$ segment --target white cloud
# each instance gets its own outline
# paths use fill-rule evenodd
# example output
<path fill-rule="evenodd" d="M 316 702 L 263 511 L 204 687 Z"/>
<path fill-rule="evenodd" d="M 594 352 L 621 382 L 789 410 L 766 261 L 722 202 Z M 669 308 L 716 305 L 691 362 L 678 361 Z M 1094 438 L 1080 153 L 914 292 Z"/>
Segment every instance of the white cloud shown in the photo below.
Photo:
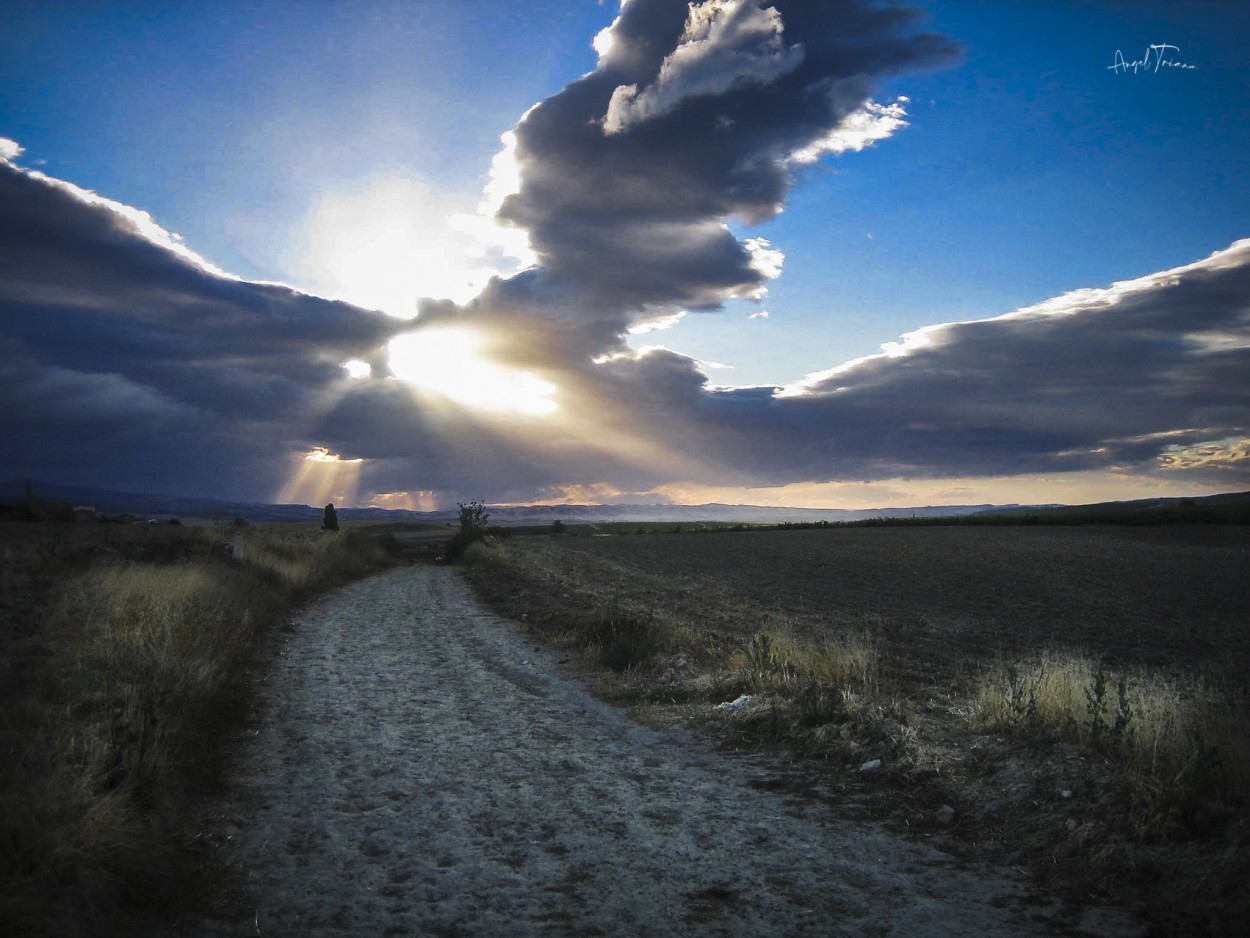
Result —
<path fill-rule="evenodd" d="M 0 137 L 0 161 L 11 162 L 22 154 L 25 150 L 17 142 L 11 139 Z"/>
<path fill-rule="evenodd" d="M 484 199 L 479 208 L 480 213 L 493 215 L 506 197 L 520 191 L 521 183 L 520 167 L 516 157 L 517 149 L 517 136 L 512 130 L 499 135 L 503 147 L 492 159 L 488 182 L 484 190 Z"/>
<path fill-rule="evenodd" d="M 1126 281 L 1117 281 L 1107 288 L 1080 288 L 1010 312 L 986 319 L 948 322 L 929 325 L 902 335 L 899 340 L 883 343 L 880 352 L 851 360 L 828 369 L 812 373 L 780 389 L 778 397 L 802 396 L 818 388 L 828 391 L 833 380 L 862 366 L 887 359 L 906 358 L 922 350 L 956 344 L 962 327 L 991 326 L 997 324 L 1040 322 L 1105 312 L 1127 299 L 1149 299 L 1152 293 L 1177 284 L 1182 276 L 1196 271 L 1233 269 L 1235 260 L 1250 257 L 1250 239 L 1243 239 L 1203 260 Z M 1225 322 L 1210 331 L 1195 323 L 1188 331 L 1177 334 L 1176 340 L 1196 351 L 1215 353 L 1250 348 L 1250 336 L 1244 330 L 1250 323 L 1250 313 L 1243 320 L 1242 331 L 1231 330 Z"/>
<path fill-rule="evenodd" d="M 785 257 L 782 251 L 773 247 L 769 241 L 763 238 L 757 237 L 747 239 L 742 243 L 750 255 L 750 268 L 759 274 L 764 281 L 776 280 L 781 275 Z M 767 295 L 767 287 L 762 285 L 748 295 L 753 299 L 759 299 Z"/>
<path fill-rule="evenodd" d="M 736 85 L 769 83 L 800 65 L 804 56 L 801 45 L 786 47 L 783 40 L 783 25 L 779 12 L 773 7 L 760 7 L 758 0 L 709 0 L 701 4 L 691 4 L 685 31 L 674 51 L 666 57 L 654 82 L 640 90 L 637 85 L 619 85 L 612 95 L 604 121 L 604 133 L 613 134 L 626 130 L 632 125 L 669 113 L 690 97 L 718 95 Z M 602 57 L 611 44 L 605 40 L 598 47 Z"/>
<path fill-rule="evenodd" d="M 898 129 L 908 126 L 904 104 L 908 102 L 908 97 L 898 97 L 893 104 L 883 105 L 870 100 L 860 108 L 850 114 L 825 136 L 791 154 L 791 161 L 803 164 L 815 162 L 827 154 L 838 154 L 848 151 L 860 151 L 880 140 L 888 138 Z"/>
<path fill-rule="evenodd" d="M 1168 446 L 1158 458 L 1160 469 L 1164 471 L 1178 472 L 1197 469 L 1242 470 L 1250 460 L 1250 437 L 1231 437 L 1226 439 Z"/>
<path fill-rule="evenodd" d="M 671 328 L 678 324 L 688 314 L 684 309 L 660 315 L 650 319 L 635 323 L 627 329 L 629 335 L 641 335 Z"/>

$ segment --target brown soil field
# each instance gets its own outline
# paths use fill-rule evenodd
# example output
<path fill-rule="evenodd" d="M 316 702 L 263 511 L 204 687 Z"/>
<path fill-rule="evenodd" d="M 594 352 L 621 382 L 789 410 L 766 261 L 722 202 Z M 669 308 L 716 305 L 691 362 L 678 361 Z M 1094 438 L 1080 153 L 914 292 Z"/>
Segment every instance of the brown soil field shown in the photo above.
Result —
<path fill-rule="evenodd" d="M 1166 673 L 1186 671 L 1233 689 L 1245 688 L 1250 667 L 1250 528 L 1235 526 L 1107 526 L 1065 527 L 874 527 L 593 537 L 516 539 L 511 544 L 575 581 L 612 595 L 624 607 L 663 609 L 714 630 L 743 638 L 780 622 L 801 633 L 856 630 L 878 640 L 896 680 L 955 681 L 974 664 L 1054 647 L 1082 651 L 1116 666 L 1143 666 Z"/>

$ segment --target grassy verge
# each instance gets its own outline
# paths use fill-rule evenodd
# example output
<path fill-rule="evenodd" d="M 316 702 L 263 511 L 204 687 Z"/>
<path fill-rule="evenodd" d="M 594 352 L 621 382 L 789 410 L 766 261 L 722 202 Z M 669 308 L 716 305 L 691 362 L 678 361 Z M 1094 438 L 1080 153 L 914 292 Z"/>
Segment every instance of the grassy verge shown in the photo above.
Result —
<path fill-rule="evenodd" d="M 480 542 L 471 545 L 461 559 L 478 591 L 550 644 L 574 652 L 585 667 L 608 670 L 614 676 L 613 683 L 627 696 L 640 668 L 648 668 L 655 657 L 677 653 L 706 638 L 678 618 L 634 602 L 626 601 L 589 584 L 568 582 L 557 570 L 528 564 L 519 555 Z M 533 603 L 539 595 L 552 601 Z"/>
<path fill-rule="evenodd" d="M 1111 761 L 1128 789 L 1138 838 L 1150 840 L 1193 835 L 1236 805 L 1250 789 L 1250 740 L 1237 714 L 1245 710 L 1226 693 L 1217 693 L 1196 679 L 1167 678 L 1143 669 L 1117 671 L 1080 654 L 1051 651 L 1031 660 L 996 666 L 985 674 L 969 725 L 1021 737 L 1041 737 L 1066 741 Z"/>
<path fill-rule="evenodd" d="M 662 722 L 692 719 L 741 744 L 787 745 L 825 759 L 839 755 L 863 763 L 886 753 L 900 754 L 914 735 L 881 670 L 879 651 L 868 633 L 849 624 L 837 633 L 816 637 L 792 626 L 783 609 L 759 610 L 754 620 L 763 627 L 744 638 L 739 629 L 723 627 L 753 613 L 734 602 L 722 603 L 705 594 L 695 605 L 667 606 L 647 603 L 613 588 L 614 573 L 601 569 L 593 579 L 570 576 L 556 556 L 477 545 L 466 558 L 470 576 L 479 594 L 501 612 L 521 622 L 532 634 L 578 655 L 581 665 L 599 673 L 599 693 L 615 702 L 634 707 L 641 719 Z"/>
<path fill-rule="evenodd" d="M 940 837 L 957 853 L 1028 869 L 1049 888 L 1075 902 L 1113 901 L 1136 907 L 1160 934 L 1222 934 L 1250 913 L 1244 885 L 1250 873 L 1250 744 L 1245 727 L 1245 703 L 1181 670 L 1167 675 L 1143 666 L 1113 668 L 1085 655 L 1056 649 L 1008 656 L 998 663 L 968 656 L 962 669 L 945 665 L 928 678 L 891 616 L 909 614 L 899 609 L 872 620 L 829 607 L 820 624 L 785 600 L 784 585 L 758 589 L 765 601 L 755 603 L 717 579 L 676 548 L 654 565 L 645 552 L 577 551 L 550 541 L 516 539 L 501 547 L 474 547 L 470 575 L 483 599 L 539 636 L 580 653 L 582 664 L 598 672 L 601 692 L 650 722 L 689 721 L 738 746 L 778 748 L 809 757 L 805 763 L 833 788 L 847 811 L 885 819 L 910 832 Z M 743 554 L 735 576 L 758 574 L 758 556 Z M 724 563 L 737 563 L 727 542 Z M 909 654 L 905 668 L 893 659 Z"/>
<path fill-rule="evenodd" d="M 17 624 L 3 637 L 8 655 L 0 716 L 0 917 L 14 935 L 108 934 L 127 911 L 161 902 L 185 858 L 179 851 L 178 833 L 189 803 L 218 777 L 222 742 L 248 707 L 247 669 L 256 639 L 297 602 L 391 562 L 385 544 L 358 529 L 327 536 L 313 529 L 253 528 L 244 533 L 244 561 L 230 560 L 234 532 L 217 529 L 125 530 L 37 525 L 4 531 L 4 587 Z"/>

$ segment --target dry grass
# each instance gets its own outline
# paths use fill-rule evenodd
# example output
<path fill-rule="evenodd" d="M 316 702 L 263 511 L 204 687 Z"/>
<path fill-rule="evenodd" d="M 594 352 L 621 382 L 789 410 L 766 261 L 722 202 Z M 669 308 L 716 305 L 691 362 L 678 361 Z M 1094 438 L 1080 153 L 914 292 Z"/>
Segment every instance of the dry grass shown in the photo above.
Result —
<path fill-rule="evenodd" d="M 1200 680 L 1165 677 L 1145 669 L 1110 669 L 1086 655 L 1052 650 L 1026 662 L 995 666 L 985 677 L 971 718 L 973 727 L 1020 734 L 1041 733 L 1076 744 L 1112 758 L 1133 793 L 1139 821 L 1155 837 L 1174 832 L 1201 807 L 1213 802 L 1233 804 L 1250 789 L 1250 744 L 1244 724 L 1235 716 L 1241 709 L 1224 693 L 1215 693 Z"/>
<path fill-rule="evenodd" d="M 880 649 L 860 617 L 818 633 L 777 605 L 764 610 L 712 589 L 689 590 L 684 582 L 676 585 L 680 600 L 670 605 L 651 601 L 664 595 L 656 574 L 600 561 L 592 565 L 593 575 L 566 562 L 569 554 L 548 543 L 532 540 L 519 549 L 479 546 L 469 559 L 473 584 L 495 607 L 553 645 L 575 651 L 585 667 L 612 672 L 600 678 L 599 691 L 614 702 L 633 706 L 645 719 L 667 722 L 664 707 L 676 707 L 684 717 L 710 718 L 716 732 L 747 742 L 783 744 L 820 757 L 843 756 L 859 763 L 886 753 L 900 758 L 913 737 L 882 674 Z M 751 705 L 733 709 L 706 709 L 748 695 Z M 751 621 L 766 627 L 744 638 L 740 630 Z"/>
<path fill-rule="evenodd" d="M 500 590 L 513 581 L 541 581 L 549 589 L 558 591 L 558 601 L 548 604 L 534 616 L 523 615 L 527 627 L 553 645 L 573 651 L 587 667 L 608 669 L 621 677 L 614 681 L 618 696 L 640 682 L 642 675 L 654 669 L 665 656 L 680 654 L 685 640 L 693 633 L 681 621 L 631 602 L 622 602 L 608 585 L 564 582 L 558 570 L 535 565 L 529 559 L 479 542 L 469 546 L 462 560 L 480 588 Z M 504 601 L 503 593 L 496 592 L 498 598 Z"/>
<path fill-rule="evenodd" d="M 17 935 L 107 934 L 117 913 L 158 899 L 178 861 L 177 834 L 188 803 L 215 775 L 225 730 L 240 717 L 247 700 L 247 669 L 257 635 L 300 599 L 389 562 L 384 546 L 360 531 L 325 537 L 314 530 L 248 529 L 242 564 L 228 560 L 234 530 L 118 531 L 84 527 L 80 530 L 8 531 L 5 556 L 8 584 L 27 591 L 20 628 L 5 636 L 8 674 L 0 712 L 0 917 Z"/>
<path fill-rule="evenodd" d="M 878 693 L 881 681 L 879 652 L 875 643 L 865 634 L 851 633 L 816 638 L 776 630 L 757 633 L 724 663 L 729 669 L 742 672 L 756 693 L 784 693 L 812 683 L 829 685 L 859 696 L 872 696 Z"/>

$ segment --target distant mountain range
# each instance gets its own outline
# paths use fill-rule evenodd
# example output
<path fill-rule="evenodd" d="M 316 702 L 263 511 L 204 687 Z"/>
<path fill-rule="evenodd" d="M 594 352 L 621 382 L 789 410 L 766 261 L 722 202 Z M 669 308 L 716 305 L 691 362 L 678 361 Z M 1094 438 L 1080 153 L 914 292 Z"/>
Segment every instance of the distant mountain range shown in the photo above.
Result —
<path fill-rule="evenodd" d="M 557 519 L 569 523 L 645 522 L 736 522 L 759 523 L 850 521 L 879 518 L 936 517 L 1055 506 L 974 505 L 865 509 L 810 509 L 744 505 L 708 504 L 695 506 L 663 504 L 612 504 L 608 505 L 488 506 L 490 523 L 504 525 L 548 524 Z M 116 492 L 90 488 L 65 486 L 31 481 L 31 494 L 44 502 L 93 507 L 100 514 L 127 514 L 142 518 L 215 520 L 225 522 L 238 518 L 252 522 L 311 521 L 322 519 L 324 509 L 307 505 L 248 503 L 189 497 Z M 372 508 L 341 508 L 336 511 L 340 519 L 441 524 L 456 522 L 456 510 L 429 512 Z M 15 503 L 23 499 L 28 481 L 23 479 L 0 482 L 0 501 Z"/>
<path fill-rule="evenodd" d="M 716 504 L 695 505 L 639 504 L 510 506 L 488 506 L 490 524 L 512 526 L 548 525 L 557 519 L 567 524 L 638 523 L 744 522 L 764 524 L 862 521 L 872 519 L 949 517 L 991 513 L 1012 514 L 1043 512 L 1062 524 L 1063 516 L 1071 515 L 1092 521 L 1118 513 L 1185 506 L 1230 506 L 1250 503 L 1250 493 L 1242 492 L 1190 498 L 1171 497 L 1076 506 L 1055 505 L 971 505 L 862 509 L 809 509 L 768 506 Z M 199 520 L 226 523 L 237 518 L 252 522 L 282 522 L 321 521 L 324 509 L 309 505 L 249 503 L 190 497 L 115 492 L 90 488 L 62 486 L 30 481 L 32 494 L 46 505 L 90 506 L 102 515 L 129 515 L 137 518 Z M 456 510 L 429 512 L 372 508 L 341 508 L 336 511 L 340 519 L 445 525 L 457 521 Z M 24 498 L 28 483 L 25 479 L 0 482 L 0 504 L 17 504 Z"/>

